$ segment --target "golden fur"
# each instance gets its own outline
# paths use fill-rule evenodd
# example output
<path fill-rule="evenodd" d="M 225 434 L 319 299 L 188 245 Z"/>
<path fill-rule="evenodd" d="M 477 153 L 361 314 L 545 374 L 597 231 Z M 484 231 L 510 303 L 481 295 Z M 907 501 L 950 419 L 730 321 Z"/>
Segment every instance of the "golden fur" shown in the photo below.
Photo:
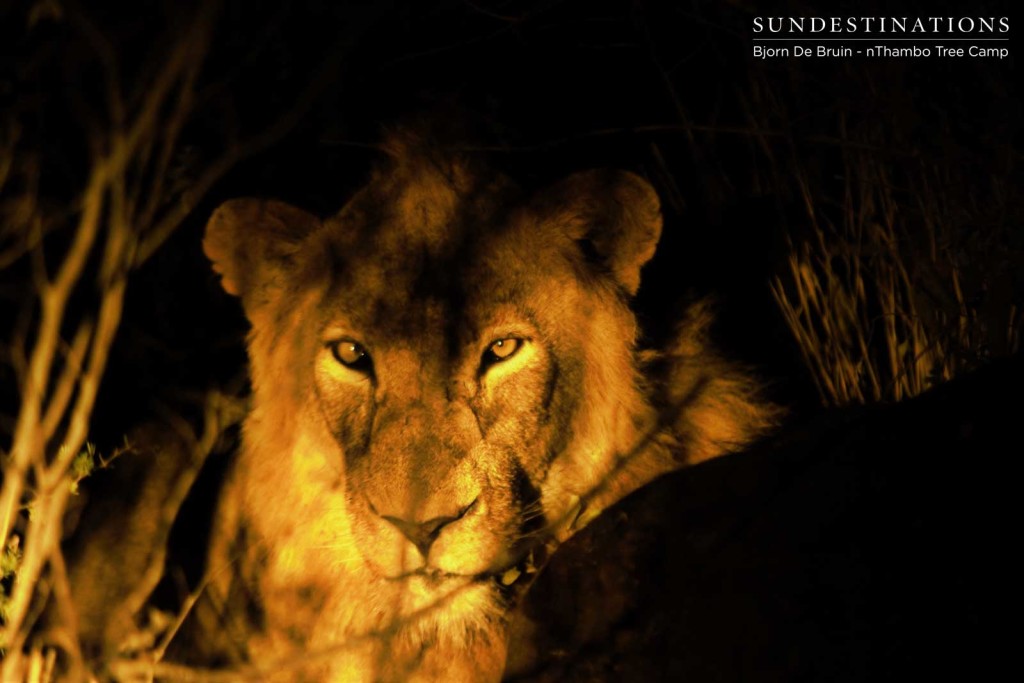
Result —
<path fill-rule="evenodd" d="M 204 246 L 227 291 L 241 297 L 249 321 L 253 408 L 244 426 L 243 444 L 220 505 L 210 555 L 211 604 L 234 647 L 220 656 L 251 662 L 283 680 L 498 680 L 505 662 L 506 616 L 538 549 L 553 547 L 605 507 L 663 472 L 739 447 L 767 429 L 772 417 L 743 373 L 712 355 L 706 343 L 707 310 L 697 308 L 682 325 L 677 346 L 656 357 L 640 357 L 635 348 L 638 326 L 628 304 L 661 233 L 657 196 L 646 181 L 629 173 L 600 171 L 581 173 L 532 196 L 457 154 L 439 154 L 407 134 L 389 142 L 390 160 L 337 216 L 324 220 L 275 201 L 235 200 L 221 206 L 210 220 Z M 640 366 L 663 367 L 665 382 L 645 382 Z"/>

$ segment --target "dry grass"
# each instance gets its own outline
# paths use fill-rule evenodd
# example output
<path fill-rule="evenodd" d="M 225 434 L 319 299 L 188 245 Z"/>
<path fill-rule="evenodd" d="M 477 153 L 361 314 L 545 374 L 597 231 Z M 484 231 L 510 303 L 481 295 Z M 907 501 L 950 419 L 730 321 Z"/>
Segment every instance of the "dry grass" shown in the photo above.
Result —
<path fill-rule="evenodd" d="M 0 490 L 0 548 L 5 549 L 0 605 L 0 681 L 50 681 L 57 659 L 73 681 L 88 678 L 76 626 L 78 622 L 61 545 L 65 515 L 80 479 L 95 465 L 95 453 L 87 443 L 90 421 L 115 334 L 119 328 L 129 275 L 159 248 L 215 184 L 237 161 L 276 143 L 293 127 L 337 69 L 338 50 L 309 80 L 306 88 L 266 128 L 248 137 L 228 129 L 219 155 L 183 179 L 178 165 L 183 156 L 182 132 L 195 117 L 205 61 L 220 7 L 212 1 L 167 30 L 165 41 L 154 41 L 155 58 L 148 71 L 129 88 L 122 76 L 132 65 L 120 63 L 116 45 L 97 28 L 83 8 L 71 8 L 51 18 L 67 25 L 79 52 L 73 56 L 102 73 L 95 100 L 70 116 L 83 122 L 85 156 L 69 211 L 46 199 L 43 180 L 66 169 L 49 167 L 45 144 L 26 135 L 21 116 L 38 115 L 11 108 L 0 121 L 0 267 L 27 273 L 21 317 L 1 350 L 18 383 L 20 402 L 9 433 L 5 424 L 2 486 Z M 33 633 L 45 610 L 56 614 L 54 631 L 43 646 Z M 208 451 L 216 435 L 203 434 L 198 446 Z M 53 57 L 44 43 L 36 61 Z M 133 599 L 140 611 L 149 592 Z"/>
<path fill-rule="evenodd" d="M 0 548 L 19 547 L 21 554 L 6 597 L 0 644 L 7 652 L 0 669 L 2 680 L 43 680 L 54 651 L 23 653 L 35 621 L 51 598 L 68 630 L 62 639 L 72 672 L 81 668 L 82 658 L 74 631 L 75 615 L 60 545 L 64 515 L 83 470 L 81 453 L 92 459 L 86 444 L 90 419 L 113 340 L 120 322 L 128 274 L 169 233 L 164 224 L 177 225 L 175 208 L 164 204 L 166 179 L 176 148 L 178 134 L 191 112 L 192 95 L 210 33 L 212 15 L 205 11 L 195 16 L 189 40 L 179 40 L 131 116 L 113 75 L 106 94 L 110 128 L 92 130 L 88 176 L 77 200 L 72 227 L 38 209 L 35 184 L 22 176 L 37 176 L 40 171 L 34 150 L 20 148 L 16 135 L 11 137 L 11 157 L 17 164 L 5 178 L 14 185 L 19 197 L 7 207 L 7 255 L 13 264 L 22 254 L 31 259 L 37 304 L 26 325 L 17 329 L 8 351 L 19 378 L 21 399 L 9 453 L 5 454 L 3 485 L 0 494 Z M 47 271 L 42 250 L 50 233 L 68 240 L 58 267 L 52 275 Z M 85 291 L 95 305 L 81 314 L 70 305 L 71 298 Z"/>
<path fill-rule="evenodd" d="M 1024 319 L 1013 303 L 1000 310 L 981 311 L 977 298 L 965 293 L 965 281 L 972 280 L 976 290 L 988 288 L 989 268 L 999 271 L 998 250 L 972 247 L 943 197 L 928 181 L 928 169 L 919 169 L 913 188 L 898 189 L 879 154 L 865 152 L 863 146 L 850 146 L 844 150 L 843 196 L 838 207 L 820 206 L 807 174 L 798 171 L 795 177 L 810 230 L 807 238 L 791 241 L 786 272 L 772 280 L 772 291 L 815 382 L 823 403 L 830 405 L 899 400 L 916 395 L 979 364 L 995 351 L 1014 354 L 1019 348 Z"/>

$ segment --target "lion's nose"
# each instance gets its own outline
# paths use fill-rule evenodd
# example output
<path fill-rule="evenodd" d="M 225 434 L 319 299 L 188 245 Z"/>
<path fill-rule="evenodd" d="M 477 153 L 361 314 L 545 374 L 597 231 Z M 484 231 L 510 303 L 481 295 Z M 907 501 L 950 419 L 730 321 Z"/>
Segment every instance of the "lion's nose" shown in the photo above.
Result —
<path fill-rule="evenodd" d="M 476 503 L 476 498 L 471 503 L 460 509 L 454 515 L 436 517 L 422 522 L 405 520 L 391 515 L 379 515 L 385 520 L 397 528 L 418 550 L 425 560 L 428 556 L 430 547 L 440 534 L 443 528 L 463 518 Z"/>

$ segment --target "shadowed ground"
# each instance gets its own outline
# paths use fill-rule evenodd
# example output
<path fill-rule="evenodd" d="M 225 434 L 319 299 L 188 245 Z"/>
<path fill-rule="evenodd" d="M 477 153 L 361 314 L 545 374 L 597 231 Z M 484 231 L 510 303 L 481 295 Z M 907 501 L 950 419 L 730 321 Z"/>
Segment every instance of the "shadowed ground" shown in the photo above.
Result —
<path fill-rule="evenodd" d="M 777 443 L 665 476 L 619 503 L 559 550 L 532 588 L 519 615 L 510 679 L 538 681 L 819 681 L 930 680 L 940 674 L 948 680 L 992 680 L 1008 658 L 1006 620 L 1014 617 L 1020 564 L 1014 553 L 1013 453 L 1019 448 L 1018 422 L 1024 414 L 1024 362 L 1018 357 L 899 405 L 851 411 L 788 430 Z"/>

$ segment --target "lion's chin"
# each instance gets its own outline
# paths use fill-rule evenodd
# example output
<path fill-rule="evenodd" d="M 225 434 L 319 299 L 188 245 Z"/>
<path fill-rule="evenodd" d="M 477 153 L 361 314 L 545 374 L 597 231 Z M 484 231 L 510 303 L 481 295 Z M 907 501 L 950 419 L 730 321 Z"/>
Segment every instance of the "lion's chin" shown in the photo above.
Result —
<path fill-rule="evenodd" d="M 392 580 L 397 593 L 399 619 L 406 621 L 402 626 L 412 634 L 417 633 L 425 640 L 435 640 L 457 642 L 463 641 L 468 634 L 475 633 L 482 634 L 490 632 L 501 618 L 505 610 L 502 597 L 493 579 L 474 576 L 416 573 Z"/>
<path fill-rule="evenodd" d="M 430 611 L 439 610 L 450 612 L 456 608 L 471 609 L 488 596 L 487 586 L 472 576 L 445 574 L 432 574 L 424 572 L 417 572 L 397 580 L 401 588 L 404 614 L 423 612 L 425 617 Z"/>

